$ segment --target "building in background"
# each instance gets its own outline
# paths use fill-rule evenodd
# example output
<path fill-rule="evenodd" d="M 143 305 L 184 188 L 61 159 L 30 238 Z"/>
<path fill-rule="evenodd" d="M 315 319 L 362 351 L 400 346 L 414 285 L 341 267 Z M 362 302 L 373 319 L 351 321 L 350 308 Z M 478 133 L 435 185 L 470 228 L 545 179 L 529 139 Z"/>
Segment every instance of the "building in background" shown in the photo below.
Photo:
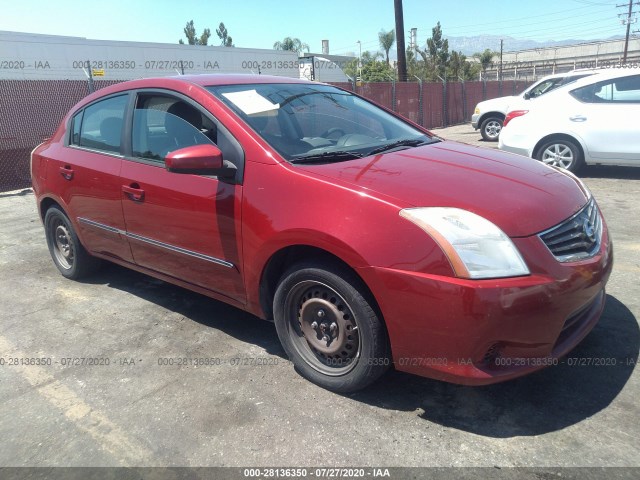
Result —
<path fill-rule="evenodd" d="M 227 47 L 114 41 L 0 31 L 0 79 L 13 80 L 86 80 L 90 74 L 97 79 L 115 81 L 120 81 L 147 77 L 166 76 L 185 74 L 228 73 L 263 74 L 300 78 L 301 71 L 297 53 L 292 51 Z M 325 70 L 341 70 L 332 72 L 341 82 L 346 80 L 339 63 L 334 63 Z"/>
<path fill-rule="evenodd" d="M 493 62 L 484 75 L 484 80 L 520 80 L 533 81 L 539 78 L 550 74 L 566 72 L 574 69 L 589 68 L 627 68 L 631 67 L 640 68 L 640 38 L 631 37 L 629 41 L 627 60 L 623 66 L 622 62 L 625 39 L 617 40 L 590 42 L 565 46 L 538 48 L 518 51 L 503 52 L 502 67 L 501 66 L 498 52 L 493 58 Z M 502 70 L 502 78 L 500 78 L 500 70 Z"/>

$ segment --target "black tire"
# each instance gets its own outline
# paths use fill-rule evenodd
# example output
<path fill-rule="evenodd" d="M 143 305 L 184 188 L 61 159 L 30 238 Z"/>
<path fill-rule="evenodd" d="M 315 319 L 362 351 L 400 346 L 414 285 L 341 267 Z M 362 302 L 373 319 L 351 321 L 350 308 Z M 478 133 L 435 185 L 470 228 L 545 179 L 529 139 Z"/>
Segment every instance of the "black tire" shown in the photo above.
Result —
<path fill-rule="evenodd" d="M 484 140 L 492 142 L 498 141 L 500 133 L 503 123 L 503 119 L 496 117 L 488 117 L 482 121 L 480 128 L 481 135 Z"/>
<path fill-rule="evenodd" d="M 383 322 L 368 299 L 368 295 L 360 280 L 349 270 L 339 265 L 328 265 L 315 262 L 304 262 L 291 267 L 281 278 L 274 297 L 274 313 L 276 329 L 281 343 L 289 358 L 301 375 L 319 386 L 335 392 L 346 393 L 361 390 L 379 378 L 391 365 L 389 344 Z"/>
<path fill-rule="evenodd" d="M 575 173 L 579 171 L 584 165 L 584 159 L 580 149 L 574 141 L 568 139 L 562 138 L 549 141 L 543 144 L 537 151 L 536 158 L 546 164 L 560 167 Z"/>
<path fill-rule="evenodd" d="M 44 225 L 47 244 L 54 263 L 63 276 L 67 278 L 76 280 L 86 276 L 96 271 L 101 266 L 101 261 L 89 254 L 80 242 L 72 225 L 65 213 L 57 207 L 53 206 L 48 209 L 45 215 Z"/>

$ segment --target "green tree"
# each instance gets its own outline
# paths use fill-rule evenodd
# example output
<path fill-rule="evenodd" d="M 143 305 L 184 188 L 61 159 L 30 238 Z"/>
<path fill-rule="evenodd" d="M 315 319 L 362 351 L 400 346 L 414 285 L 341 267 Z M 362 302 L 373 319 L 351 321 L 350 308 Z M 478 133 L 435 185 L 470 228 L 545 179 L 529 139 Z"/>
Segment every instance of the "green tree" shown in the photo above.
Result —
<path fill-rule="evenodd" d="M 273 48 L 277 50 L 281 50 L 292 51 L 299 53 L 305 51 L 309 52 L 309 48 L 308 44 L 301 42 L 299 38 L 286 37 L 281 41 L 277 41 L 273 44 Z"/>
<path fill-rule="evenodd" d="M 221 46 L 230 47 L 234 47 L 232 37 L 228 35 L 228 32 L 223 22 L 222 21 L 219 25 L 218 29 L 216 29 L 216 33 L 219 38 L 221 41 Z"/>
<path fill-rule="evenodd" d="M 409 78 L 417 77 L 425 81 L 437 81 L 444 79 L 455 81 L 461 80 L 470 80 L 476 78 L 480 67 L 476 64 L 472 64 L 462 52 L 458 51 L 449 52 L 448 40 L 444 39 L 440 22 L 432 30 L 432 36 L 427 40 L 424 50 L 417 47 L 413 50 L 407 49 L 406 53 L 408 74 Z"/>
<path fill-rule="evenodd" d="M 186 38 L 189 45 L 208 45 L 208 40 L 211 35 L 210 28 L 205 28 L 202 34 L 198 37 L 194 24 L 193 20 L 190 20 L 185 26 L 183 30 Z M 180 39 L 178 44 L 184 44 L 184 40 Z"/>
<path fill-rule="evenodd" d="M 385 61 L 379 61 L 375 60 L 362 66 L 362 72 L 361 77 L 363 82 L 388 82 L 395 79 L 395 70 Z"/>
<path fill-rule="evenodd" d="M 381 30 L 378 35 L 380 46 L 384 50 L 387 64 L 389 63 L 389 52 L 395 42 L 395 30 L 393 29 L 388 32 Z"/>
<path fill-rule="evenodd" d="M 374 52 L 364 51 L 361 57 L 361 70 L 359 73 L 358 64 L 358 59 L 354 59 L 345 66 L 344 71 L 349 77 L 354 78 L 360 77 L 361 81 L 366 82 L 388 82 L 396 78 L 396 72 L 388 63 L 384 61 L 384 55 L 380 52 Z"/>
<path fill-rule="evenodd" d="M 432 30 L 432 34 L 431 38 L 427 39 L 427 49 L 431 65 L 435 74 L 441 77 L 446 76 L 446 67 L 449 60 L 448 40 L 442 38 L 442 30 L 439 20 L 436 25 Z"/>
<path fill-rule="evenodd" d="M 477 77 L 477 74 L 479 70 L 479 66 L 468 61 L 466 56 L 459 51 L 455 51 L 451 53 L 447 68 L 447 76 L 454 81 L 461 80 L 471 80 Z"/>
<path fill-rule="evenodd" d="M 416 50 L 418 49 L 412 49 L 407 46 L 406 55 L 407 72 L 409 81 L 413 81 L 417 77 L 421 79 L 426 79 L 425 63 L 419 59 Z"/>
<path fill-rule="evenodd" d="M 493 58 L 497 53 L 489 49 L 485 49 L 485 51 L 481 53 L 477 53 L 473 55 L 479 60 L 482 73 L 482 77 L 484 80 L 486 73 L 487 69 L 490 67 L 493 61 Z"/>

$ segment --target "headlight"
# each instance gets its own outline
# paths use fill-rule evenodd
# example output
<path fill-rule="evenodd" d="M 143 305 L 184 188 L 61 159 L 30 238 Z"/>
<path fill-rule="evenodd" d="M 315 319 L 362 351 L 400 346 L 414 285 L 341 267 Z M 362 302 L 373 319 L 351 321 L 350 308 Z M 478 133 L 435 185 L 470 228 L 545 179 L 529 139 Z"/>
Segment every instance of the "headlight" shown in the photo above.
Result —
<path fill-rule="evenodd" d="M 433 207 L 402 209 L 399 215 L 414 223 L 426 232 L 437 242 L 449 259 L 456 275 L 463 278 L 480 279 L 520 276 L 531 274 L 517 249 L 509 237 L 491 222 L 471 212 L 456 208 Z"/>
<path fill-rule="evenodd" d="M 475 114 L 479 114 L 480 113 L 480 109 L 477 107 L 476 107 L 474 112 Z"/>

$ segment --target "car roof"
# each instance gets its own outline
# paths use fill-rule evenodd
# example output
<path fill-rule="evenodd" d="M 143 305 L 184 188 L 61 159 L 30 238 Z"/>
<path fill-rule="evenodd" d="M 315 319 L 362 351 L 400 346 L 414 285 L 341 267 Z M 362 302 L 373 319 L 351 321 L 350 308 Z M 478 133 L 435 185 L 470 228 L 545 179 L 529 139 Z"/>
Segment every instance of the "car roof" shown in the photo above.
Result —
<path fill-rule="evenodd" d="M 275 76 L 269 75 L 241 74 L 201 74 L 199 75 L 185 75 L 169 77 L 170 78 L 203 86 L 227 85 L 244 84 L 257 84 L 280 83 L 315 83 L 308 80 L 290 77 Z M 157 80 L 152 78 L 150 81 Z"/>
<path fill-rule="evenodd" d="M 112 94 L 134 89 L 153 88 L 163 88 L 171 90 L 179 90 L 187 86 L 194 85 L 202 88 L 211 86 L 253 84 L 303 84 L 324 85 L 324 84 L 303 79 L 288 77 L 265 75 L 243 74 L 202 74 L 200 75 L 185 75 L 161 77 L 154 77 L 121 82 L 101 89 L 87 96 L 74 106 L 72 110 L 76 109 L 102 97 Z"/>
<path fill-rule="evenodd" d="M 517 110 L 521 108 L 529 110 L 557 101 L 559 96 L 567 94 L 572 91 L 582 87 L 611 79 L 620 78 L 636 75 L 640 75 L 640 71 L 631 69 L 604 69 L 595 71 L 594 74 L 581 78 L 575 81 L 561 86 L 536 99 L 533 103 L 528 102 L 525 107 L 524 102 L 518 102 L 509 106 L 509 111 Z"/>
<path fill-rule="evenodd" d="M 614 78 L 619 78 L 630 77 L 634 75 L 640 75 L 640 71 L 634 70 L 615 68 L 611 68 L 613 69 L 599 70 L 586 77 L 580 78 L 574 82 L 564 85 L 556 90 L 562 92 L 568 90 L 574 90 L 583 86 L 605 81 Z"/>
<path fill-rule="evenodd" d="M 562 92 L 572 91 L 584 86 L 593 84 L 611 79 L 620 78 L 636 75 L 640 75 L 640 71 L 631 69 L 625 69 L 616 68 L 612 69 L 603 69 L 594 71 L 593 74 L 584 77 L 572 82 L 559 87 L 547 93 L 544 97 L 551 98 L 555 98 L 555 96 L 564 94 Z"/>

